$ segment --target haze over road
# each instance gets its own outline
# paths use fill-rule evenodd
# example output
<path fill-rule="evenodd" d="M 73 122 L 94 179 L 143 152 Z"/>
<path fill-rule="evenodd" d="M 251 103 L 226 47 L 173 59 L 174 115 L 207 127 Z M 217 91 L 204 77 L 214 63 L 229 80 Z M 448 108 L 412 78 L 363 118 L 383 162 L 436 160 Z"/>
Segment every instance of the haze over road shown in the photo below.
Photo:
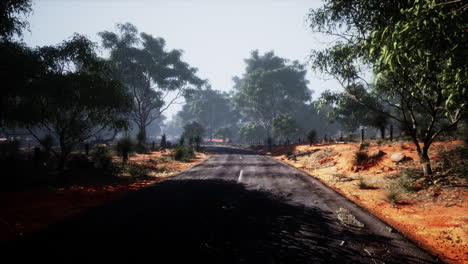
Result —
<path fill-rule="evenodd" d="M 242 150 L 222 147 L 208 147 L 209 151 L 216 153 L 208 160 L 170 179 L 136 192 L 103 207 L 93 209 L 82 215 L 56 225 L 43 232 L 31 236 L 8 246 L 9 252 L 33 248 L 36 260 L 46 258 L 50 261 L 61 261 L 65 257 L 72 260 L 135 260 L 150 259 L 158 263 L 354 263 L 437 263 L 435 259 L 375 218 L 312 178 L 271 158 Z M 30 257 L 23 254 L 16 257 Z"/>

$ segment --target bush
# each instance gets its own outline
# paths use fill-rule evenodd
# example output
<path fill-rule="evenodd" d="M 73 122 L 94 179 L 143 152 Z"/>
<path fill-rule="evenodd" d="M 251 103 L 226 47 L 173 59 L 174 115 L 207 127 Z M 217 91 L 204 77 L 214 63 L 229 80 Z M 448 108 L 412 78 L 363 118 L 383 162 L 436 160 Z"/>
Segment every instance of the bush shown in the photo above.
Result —
<path fill-rule="evenodd" d="M 358 151 L 355 153 L 354 162 L 353 160 L 354 165 L 358 166 L 362 166 L 368 159 L 369 158 L 367 153 L 363 151 Z"/>
<path fill-rule="evenodd" d="M 104 146 L 97 146 L 96 148 L 92 150 L 90 154 L 92 159 L 94 162 L 96 167 L 99 168 L 107 169 L 111 168 L 112 162 L 112 157 L 108 149 Z"/>
<path fill-rule="evenodd" d="M 134 145 L 132 141 L 129 137 L 123 137 L 117 142 L 116 147 L 116 151 L 122 158 L 123 163 L 127 162 L 129 156 L 133 150 Z"/>
<path fill-rule="evenodd" d="M 376 142 L 377 145 L 380 146 L 381 146 L 384 141 L 381 139 L 377 139 Z"/>
<path fill-rule="evenodd" d="M 359 182 L 358 185 L 360 189 L 366 189 L 370 190 L 373 189 L 377 189 L 377 187 L 373 186 L 374 185 L 368 183 L 360 174 L 358 178 Z"/>
<path fill-rule="evenodd" d="M 149 151 L 147 147 L 142 143 L 138 143 L 135 145 L 135 149 L 136 153 L 141 154 L 147 154 Z"/>
<path fill-rule="evenodd" d="M 398 201 L 401 197 L 403 193 L 403 191 L 401 187 L 396 183 L 392 183 L 392 184 L 388 186 L 386 196 L 388 200 L 391 204 L 394 204 L 398 202 Z"/>
<path fill-rule="evenodd" d="M 143 165 L 138 164 L 134 163 L 131 163 L 126 165 L 125 169 L 132 177 L 137 178 L 147 178 L 148 176 L 148 169 Z"/>
<path fill-rule="evenodd" d="M 173 150 L 172 155 L 174 160 L 181 161 L 185 161 L 187 160 L 195 157 L 195 154 L 193 150 L 190 146 L 180 145 Z"/>

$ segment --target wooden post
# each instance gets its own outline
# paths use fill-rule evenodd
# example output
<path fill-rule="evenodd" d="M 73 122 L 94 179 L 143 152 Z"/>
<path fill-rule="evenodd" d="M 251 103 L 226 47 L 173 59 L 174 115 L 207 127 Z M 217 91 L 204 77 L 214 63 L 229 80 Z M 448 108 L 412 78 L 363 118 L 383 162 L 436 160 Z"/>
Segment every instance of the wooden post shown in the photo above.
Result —
<path fill-rule="evenodd" d="M 365 129 L 361 128 L 361 144 L 365 143 L 364 142 L 364 130 Z"/>

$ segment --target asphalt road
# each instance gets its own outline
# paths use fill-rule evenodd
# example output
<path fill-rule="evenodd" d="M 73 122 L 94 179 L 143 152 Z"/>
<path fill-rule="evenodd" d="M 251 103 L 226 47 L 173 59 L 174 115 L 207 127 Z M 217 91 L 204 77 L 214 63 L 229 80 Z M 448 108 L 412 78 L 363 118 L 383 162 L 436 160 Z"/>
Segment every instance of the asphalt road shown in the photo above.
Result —
<path fill-rule="evenodd" d="M 172 178 L 131 194 L 119 200 L 102 207 L 92 209 L 77 217 L 55 225 L 44 231 L 7 245 L 0 245 L 7 255 L 13 255 L 17 261 L 33 257 L 34 261 L 45 260 L 52 262 L 115 261 L 136 263 L 146 261 L 161 263 L 437 263 L 436 259 L 420 249 L 377 219 L 314 179 L 269 157 L 254 154 L 243 150 L 210 146 L 209 150 L 216 154 L 206 161 Z"/>

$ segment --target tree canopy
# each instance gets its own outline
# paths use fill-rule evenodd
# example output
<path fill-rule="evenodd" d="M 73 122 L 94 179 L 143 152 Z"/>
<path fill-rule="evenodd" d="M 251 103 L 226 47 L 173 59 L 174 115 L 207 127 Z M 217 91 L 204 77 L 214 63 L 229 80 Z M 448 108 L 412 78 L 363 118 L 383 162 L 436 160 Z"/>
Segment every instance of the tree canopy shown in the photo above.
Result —
<path fill-rule="evenodd" d="M 205 82 L 196 76 L 197 69 L 190 66 L 182 60 L 182 50 L 166 50 L 166 44 L 164 38 L 157 38 L 145 33 L 138 34 L 138 30 L 134 25 L 127 23 L 125 24 L 116 24 L 117 32 L 112 32 L 106 31 L 99 33 L 102 39 L 102 43 L 103 47 L 111 52 L 110 59 L 113 66 L 114 74 L 125 86 L 133 99 L 133 108 L 127 115 L 138 127 L 141 133 L 146 136 L 146 127 L 159 117 L 184 93 L 185 89 L 191 86 L 200 86 Z"/>
<path fill-rule="evenodd" d="M 326 0 L 321 8 L 309 11 L 309 24 L 313 30 L 338 38 L 335 42 L 325 50 L 312 51 L 311 58 L 313 68 L 331 75 L 341 83 L 345 93 L 356 101 L 372 110 L 395 120 L 401 124 L 402 129 L 410 135 L 419 154 L 424 171 L 428 175 L 432 173 L 428 152 L 430 145 L 439 134 L 456 126 L 466 111 L 467 64 L 465 60 L 468 50 L 467 20 L 466 5 L 460 1 L 442 2 L 431 0 L 399 1 L 393 0 L 380 1 L 374 0 Z M 354 92 L 353 87 L 362 86 L 386 104 L 382 110 L 367 103 Z M 375 78 L 373 84 L 367 81 L 364 74 L 370 70 L 374 72 Z"/>

